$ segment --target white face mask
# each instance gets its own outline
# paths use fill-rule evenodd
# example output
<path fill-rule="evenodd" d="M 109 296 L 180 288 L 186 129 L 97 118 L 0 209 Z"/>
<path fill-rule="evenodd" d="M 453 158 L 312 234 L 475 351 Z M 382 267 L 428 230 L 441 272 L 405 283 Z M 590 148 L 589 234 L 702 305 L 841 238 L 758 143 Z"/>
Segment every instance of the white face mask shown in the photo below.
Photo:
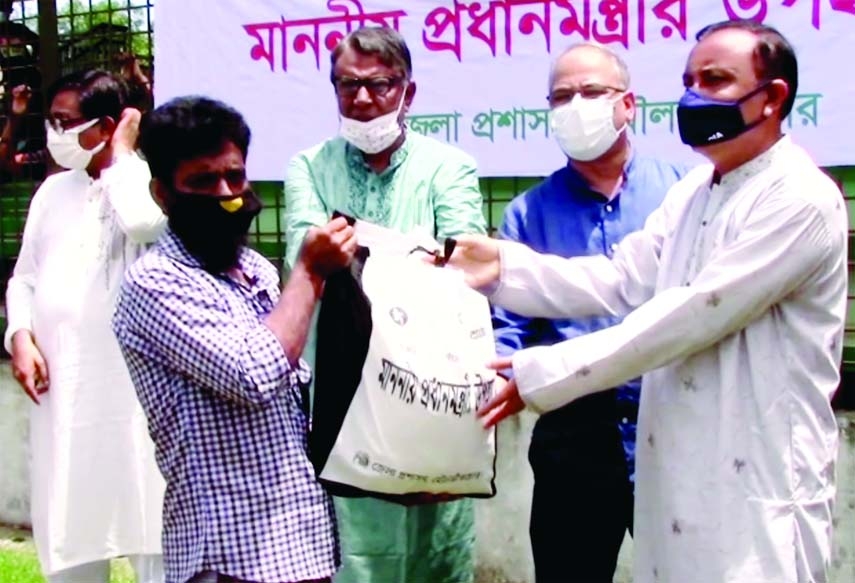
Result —
<path fill-rule="evenodd" d="M 626 127 L 626 123 L 621 129 L 616 129 L 613 122 L 614 106 L 623 96 L 613 99 L 605 97 L 586 99 L 577 93 L 570 102 L 552 109 L 550 113 L 550 129 L 564 153 L 571 159 L 582 161 L 590 161 L 598 158 L 611 148 Z"/>
<path fill-rule="evenodd" d="M 46 122 L 47 140 L 47 146 L 50 153 L 56 163 L 65 168 L 69 169 L 82 170 L 87 168 L 93 156 L 106 147 L 106 142 L 102 142 L 95 147 L 89 150 L 82 147 L 79 142 L 79 134 L 98 123 L 100 119 L 95 119 L 73 128 L 59 132 L 50 124 Z"/>
<path fill-rule="evenodd" d="M 390 147 L 401 134 L 402 128 L 398 120 L 401 111 L 405 100 L 406 92 L 403 90 L 400 102 L 396 110 L 368 121 L 360 121 L 340 115 L 340 134 L 345 140 L 358 149 L 367 154 L 376 154 Z"/>

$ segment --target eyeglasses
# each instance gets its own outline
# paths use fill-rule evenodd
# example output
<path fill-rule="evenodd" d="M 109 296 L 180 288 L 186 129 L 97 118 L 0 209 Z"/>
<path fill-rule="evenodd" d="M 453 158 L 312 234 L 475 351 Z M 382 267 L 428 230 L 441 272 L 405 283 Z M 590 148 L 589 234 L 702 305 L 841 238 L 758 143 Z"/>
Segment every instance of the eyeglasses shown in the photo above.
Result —
<path fill-rule="evenodd" d="M 553 107 L 568 103 L 578 94 L 585 99 L 595 99 L 603 96 L 611 92 L 623 92 L 627 89 L 601 84 L 591 83 L 583 85 L 577 89 L 567 88 L 560 88 L 550 93 L 547 97 L 547 101 Z"/>
<path fill-rule="evenodd" d="M 92 121 L 82 117 L 60 119 L 51 116 L 47 116 L 45 121 L 46 125 L 50 127 L 59 133 L 70 130 L 87 122 Z"/>
<path fill-rule="evenodd" d="M 386 95 L 392 88 L 398 86 L 404 81 L 404 77 L 377 77 L 360 79 L 347 77 L 335 77 L 333 82 L 336 92 L 339 96 L 351 98 L 357 95 L 361 87 L 365 87 L 368 92 L 373 96 L 381 97 Z"/>

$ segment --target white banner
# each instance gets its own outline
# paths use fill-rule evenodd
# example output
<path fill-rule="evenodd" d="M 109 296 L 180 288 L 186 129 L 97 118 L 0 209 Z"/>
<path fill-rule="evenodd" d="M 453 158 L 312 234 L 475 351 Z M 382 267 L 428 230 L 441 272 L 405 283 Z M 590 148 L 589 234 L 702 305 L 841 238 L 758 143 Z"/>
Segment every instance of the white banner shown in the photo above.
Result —
<path fill-rule="evenodd" d="M 796 105 L 785 127 L 824 166 L 855 164 L 855 150 L 850 143 L 855 127 L 851 97 L 855 92 L 855 80 L 844 63 L 855 54 L 855 0 L 497 0 L 467 3 L 457 0 L 158 0 L 155 5 L 155 93 L 158 104 L 178 95 L 203 94 L 223 100 L 244 113 L 254 134 L 248 163 L 251 179 L 281 181 L 288 158 L 338 132 L 337 105 L 330 79 L 329 52 L 348 31 L 364 25 L 385 25 L 397 28 L 406 39 L 412 54 L 417 93 L 409 117 L 410 128 L 456 145 L 477 158 L 481 176 L 542 176 L 561 166 L 565 160 L 548 132 L 546 96 L 550 61 L 567 46 L 587 39 L 608 45 L 626 58 L 639 108 L 631 133 L 639 150 L 674 160 L 695 161 L 700 159 L 680 142 L 676 122 L 676 103 L 683 91 L 681 76 L 696 33 L 706 25 L 729 18 L 752 17 L 778 28 L 795 46 L 801 69 Z"/>

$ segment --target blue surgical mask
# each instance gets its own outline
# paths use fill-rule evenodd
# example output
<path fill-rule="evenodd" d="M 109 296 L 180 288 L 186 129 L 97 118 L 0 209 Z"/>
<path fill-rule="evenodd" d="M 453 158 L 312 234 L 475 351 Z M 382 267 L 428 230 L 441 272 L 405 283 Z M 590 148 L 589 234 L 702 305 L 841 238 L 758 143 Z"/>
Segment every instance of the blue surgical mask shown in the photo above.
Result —
<path fill-rule="evenodd" d="M 679 102 L 677 110 L 679 131 L 682 142 L 690 146 L 703 146 L 731 140 L 746 132 L 764 121 L 765 115 L 750 123 L 745 121 L 740 106 L 744 102 L 766 88 L 772 81 L 767 81 L 737 100 L 730 101 L 713 99 L 699 94 L 691 89 L 687 89 Z"/>

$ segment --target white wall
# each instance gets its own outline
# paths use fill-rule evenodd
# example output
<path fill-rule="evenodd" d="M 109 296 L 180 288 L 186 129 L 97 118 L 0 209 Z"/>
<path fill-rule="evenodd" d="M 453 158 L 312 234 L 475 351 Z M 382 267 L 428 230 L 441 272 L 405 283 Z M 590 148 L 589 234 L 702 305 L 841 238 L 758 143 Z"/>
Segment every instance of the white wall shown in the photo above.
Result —
<path fill-rule="evenodd" d="M 29 523 L 29 478 L 27 452 L 28 424 L 27 408 L 29 401 L 13 379 L 8 361 L 0 361 L 0 523 L 16 525 L 24 525 Z"/>

